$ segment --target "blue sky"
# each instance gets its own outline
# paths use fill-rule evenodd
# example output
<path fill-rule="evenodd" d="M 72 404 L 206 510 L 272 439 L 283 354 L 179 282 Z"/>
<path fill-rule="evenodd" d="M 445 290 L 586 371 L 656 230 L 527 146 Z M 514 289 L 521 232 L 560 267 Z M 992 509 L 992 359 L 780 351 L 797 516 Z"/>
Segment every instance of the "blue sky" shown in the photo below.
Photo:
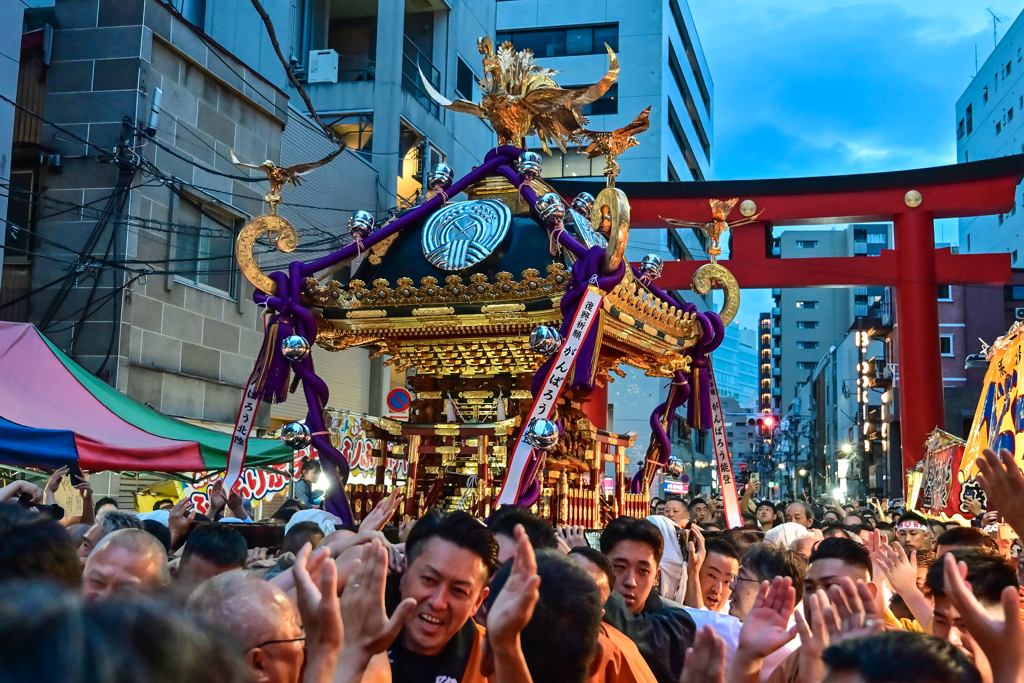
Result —
<path fill-rule="evenodd" d="M 975 45 L 980 66 L 994 48 L 989 6 L 1005 21 L 996 28 L 1000 38 L 1024 7 L 1024 0 L 714 0 L 688 0 L 714 83 L 713 179 L 791 177 L 887 171 L 956 163 L 954 104 L 975 74 Z M 759 313 L 772 305 L 767 291 L 744 290 L 738 323 L 753 328 Z M 955 220 L 936 227 L 936 240 L 956 243 Z"/>

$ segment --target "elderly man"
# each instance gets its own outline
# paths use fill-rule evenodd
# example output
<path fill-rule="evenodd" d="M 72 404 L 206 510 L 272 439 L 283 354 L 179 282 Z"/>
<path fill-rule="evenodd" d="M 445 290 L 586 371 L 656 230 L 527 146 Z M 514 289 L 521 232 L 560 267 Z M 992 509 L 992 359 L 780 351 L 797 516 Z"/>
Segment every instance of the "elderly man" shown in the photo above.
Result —
<path fill-rule="evenodd" d="M 120 529 L 107 534 L 95 547 L 86 562 L 82 579 L 83 597 L 88 600 L 104 600 L 124 592 L 154 593 L 163 589 L 168 584 L 169 574 L 164 547 L 156 537 L 140 529 Z"/>
<path fill-rule="evenodd" d="M 814 522 L 814 512 L 810 506 L 802 502 L 797 501 L 789 504 L 785 512 L 786 522 L 798 523 L 806 528 L 811 528 Z"/>
<path fill-rule="evenodd" d="M 297 609 L 282 590 L 271 583 L 251 577 L 240 571 L 231 571 L 216 576 L 199 587 L 188 601 L 187 609 L 218 630 L 230 635 L 238 644 L 249 666 L 253 680 L 259 683 L 298 683 L 304 659 L 304 635 Z"/>
<path fill-rule="evenodd" d="M 143 522 L 133 513 L 120 511 L 115 508 L 110 508 L 100 513 L 95 524 L 83 535 L 81 545 L 77 548 L 78 555 L 83 564 L 102 539 L 112 532 L 123 529 L 143 529 Z"/>

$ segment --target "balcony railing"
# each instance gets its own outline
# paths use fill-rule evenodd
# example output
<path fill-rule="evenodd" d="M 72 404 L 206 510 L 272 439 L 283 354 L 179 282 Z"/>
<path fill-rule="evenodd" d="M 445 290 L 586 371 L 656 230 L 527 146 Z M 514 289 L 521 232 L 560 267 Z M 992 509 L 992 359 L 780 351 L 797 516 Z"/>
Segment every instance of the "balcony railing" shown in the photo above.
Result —
<path fill-rule="evenodd" d="M 421 82 L 419 72 L 421 71 L 430 83 L 440 92 L 441 88 L 440 72 L 430 61 L 415 45 L 406 35 L 403 45 L 402 87 L 408 92 L 422 105 L 436 117 L 440 119 L 440 106 L 431 99 Z"/>
<path fill-rule="evenodd" d="M 338 82 L 352 82 L 375 81 L 375 60 L 366 52 L 360 53 L 339 53 L 339 63 Z"/>

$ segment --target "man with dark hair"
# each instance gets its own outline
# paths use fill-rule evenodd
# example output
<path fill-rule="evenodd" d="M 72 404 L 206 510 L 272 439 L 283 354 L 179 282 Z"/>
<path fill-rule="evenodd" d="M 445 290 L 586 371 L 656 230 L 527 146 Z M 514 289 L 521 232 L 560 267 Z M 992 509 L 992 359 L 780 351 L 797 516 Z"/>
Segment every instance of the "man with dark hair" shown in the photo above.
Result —
<path fill-rule="evenodd" d="M 767 531 L 774 527 L 778 522 L 776 509 L 774 503 L 767 499 L 763 499 L 756 504 L 755 515 L 762 531 Z"/>
<path fill-rule="evenodd" d="M 539 597 L 530 620 L 520 634 L 521 648 L 534 683 L 585 683 L 601 661 L 601 648 L 598 644 L 598 636 L 602 618 L 602 605 L 598 588 L 590 576 L 577 564 L 558 551 L 540 549 L 536 554 L 537 573 L 540 577 Z M 495 602 L 510 575 L 513 563 L 505 563 L 492 579 L 488 607 Z"/>
<path fill-rule="evenodd" d="M 558 546 L 553 528 L 548 521 L 534 514 L 526 507 L 511 505 L 505 505 L 495 511 L 488 522 L 488 526 L 496 538 L 498 545 L 498 562 L 503 563 L 515 555 L 515 543 L 514 530 L 517 525 L 522 525 L 535 552 L 542 549 L 556 549 Z"/>
<path fill-rule="evenodd" d="M 781 550 L 765 543 L 759 543 L 748 547 L 742 556 L 739 570 L 733 583 L 729 613 L 742 621 L 752 607 L 762 581 L 771 581 L 776 577 L 791 577 L 795 591 L 798 604 L 802 599 L 807 570 L 807 562 L 802 556 L 791 550 Z"/>
<path fill-rule="evenodd" d="M 873 594 L 877 589 L 876 584 L 871 583 L 872 573 L 872 564 L 870 556 L 865 546 L 852 540 L 834 537 L 827 538 L 818 544 L 810 556 L 804 587 L 804 595 L 819 590 L 827 590 L 829 586 L 838 584 L 841 577 L 847 577 L 854 581 L 864 581 Z"/>
<path fill-rule="evenodd" d="M 614 567 L 607 557 L 601 552 L 589 547 L 575 546 L 570 551 L 568 556 L 582 566 L 584 570 L 593 578 L 601 594 L 601 604 L 603 605 L 608 599 L 616 580 Z"/>
<path fill-rule="evenodd" d="M 663 549 L 664 539 L 657 526 L 647 520 L 630 517 L 618 517 L 606 527 L 601 537 L 601 549 L 611 562 L 615 572 L 615 582 L 612 593 L 605 605 L 605 621 L 632 640 L 660 683 L 677 683 L 682 670 L 686 649 L 692 645 L 696 629 L 693 619 L 682 608 L 666 602 L 653 590 Z"/>
<path fill-rule="evenodd" d="M 76 555 L 74 544 L 65 529 L 57 522 L 47 517 L 30 512 L 21 506 L 0 504 L 0 584 L 12 579 L 50 581 L 73 589 L 80 585 L 82 566 Z"/>
<path fill-rule="evenodd" d="M 300 510 L 304 509 L 301 503 L 294 499 L 287 499 L 282 504 L 273 514 L 270 519 L 271 524 L 287 524 L 295 513 Z"/>
<path fill-rule="evenodd" d="M 845 515 L 842 521 L 845 526 L 850 527 L 865 527 L 864 521 L 861 515 L 859 514 L 850 513 L 850 514 Z"/>
<path fill-rule="evenodd" d="M 670 498 L 664 504 L 664 516 L 671 520 L 681 528 L 685 528 L 690 520 L 690 511 L 682 500 L 678 498 Z"/>
<path fill-rule="evenodd" d="M 731 587 L 739 569 L 739 554 L 734 546 L 727 541 L 720 538 L 712 538 L 705 542 L 705 556 L 696 569 L 699 582 L 701 601 L 700 605 L 714 612 L 723 612 L 731 594 Z"/>
<path fill-rule="evenodd" d="M 692 499 L 688 506 L 690 518 L 694 524 L 702 525 L 710 521 L 709 516 L 709 507 L 707 503 L 703 498 L 698 497 Z"/>
<path fill-rule="evenodd" d="M 168 510 L 174 507 L 174 501 L 168 498 L 167 498 L 156 501 L 154 504 L 152 510 L 155 511 L 163 510 L 167 509 Z"/>
<path fill-rule="evenodd" d="M 98 518 L 101 513 L 110 510 L 118 510 L 118 505 L 117 500 L 111 497 L 103 497 L 96 501 L 94 505 L 94 515 Z"/>
<path fill-rule="evenodd" d="M 823 683 L 981 683 L 981 675 L 966 655 L 957 648 L 935 637 L 906 631 L 889 631 L 860 638 L 850 639 L 828 647 L 821 656 L 828 670 Z"/>
<path fill-rule="evenodd" d="M 1001 556 L 976 548 L 964 547 L 950 550 L 957 561 L 965 563 L 967 567 L 966 579 L 974 596 L 993 620 L 1004 621 L 1004 616 L 1001 604 L 1001 592 L 1008 586 L 1018 586 L 1015 568 Z M 934 611 L 932 625 L 932 633 L 957 645 L 963 644 L 969 647 L 971 636 L 964 628 L 958 611 L 945 593 L 944 563 L 940 559 L 929 567 L 925 583 L 934 598 Z"/>
<path fill-rule="evenodd" d="M 493 534 L 482 522 L 465 512 L 442 513 L 433 510 L 414 525 L 406 542 L 407 568 L 399 583 L 401 600 L 414 599 L 417 606 L 388 651 L 394 681 L 434 683 L 439 680 L 461 683 L 479 679 L 479 665 L 484 632 L 471 618 L 480 607 L 488 593 L 487 582 L 497 567 L 498 545 Z M 392 610 L 399 604 L 393 598 L 389 606 Z"/>
<path fill-rule="evenodd" d="M 199 526 L 193 530 L 184 546 L 179 566 L 175 572 L 175 576 L 179 589 L 186 598 L 198 585 L 215 576 L 232 570 L 243 569 L 247 558 L 247 544 L 243 536 L 228 525 L 213 523 L 207 523 Z"/>
<path fill-rule="evenodd" d="M 912 550 L 933 550 L 933 540 L 931 530 L 925 518 L 913 511 L 908 511 L 901 518 L 896 527 L 898 542 L 909 555 Z"/>
<path fill-rule="evenodd" d="M 999 550 L 998 544 L 993 538 L 977 528 L 958 526 L 947 530 L 940 534 L 935 541 L 937 557 L 941 557 L 944 553 L 956 548 L 969 547 L 998 554 Z"/>
<path fill-rule="evenodd" d="M 823 538 L 841 538 L 850 539 L 851 537 L 847 529 L 839 522 L 825 524 L 822 528 L 822 532 Z"/>
<path fill-rule="evenodd" d="M 289 553 L 296 554 L 306 543 L 310 544 L 312 548 L 316 549 L 325 536 L 322 528 L 315 522 L 308 521 L 295 524 L 285 535 L 282 541 L 281 550 L 282 554 Z"/>
<path fill-rule="evenodd" d="M 94 549 L 105 536 L 115 531 L 123 529 L 143 529 L 143 523 L 134 512 L 123 512 L 113 508 L 102 511 L 97 517 L 96 522 L 83 536 L 82 542 L 77 551 L 79 557 L 83 564 Z"/>
<path fill-rule="evenodd" d="M 802 502 L 796 501 L 789 504 L 786 510 L 785 517 L 787 523 L 796 523 L 801 525 L 808 529 L 812 527 L 815 518 L 813 510 L 810 506 Z"/>

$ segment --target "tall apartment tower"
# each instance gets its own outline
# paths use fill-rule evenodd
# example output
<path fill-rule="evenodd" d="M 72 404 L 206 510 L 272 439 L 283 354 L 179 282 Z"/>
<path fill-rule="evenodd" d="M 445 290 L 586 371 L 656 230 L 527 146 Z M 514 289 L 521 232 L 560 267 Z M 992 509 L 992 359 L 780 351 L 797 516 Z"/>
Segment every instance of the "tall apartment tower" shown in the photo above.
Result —
<path fill-rule="evenodd" d="M 713 125 L 713 83 L 686 0 L 636 0 L 632 2 L 573 3 L 571 12 L 544 0 L 498 0 L 496 43 L 511 41 L 517 49 L 531 48 L 541 65 L 560 71 L 556 80 L 564 86 L 594 83 L 606 73 L 608 62 L 605 44 L 614 50 L 620 62 L 620 79 L 602 98 L 584 109 L 593 130 L 612 130 L 627 124 L 650 105 L 650 128 L 639 137 L 640 145 L 620 157 L 621 181 L 693 181 L 709 179 L 712 167 Z M 665 398 L 664 381 L 643 376 L 642 371 L 630 371 L 628 377 L 608 386 L 614 430 L 647 432 L 650 408 Z M 634 262 L 650 252 L 666 260 L 704 258 L 703 235 L 695 231 L 666 230 L 634 231 L 626 256 Z M 571 149 L 564 155 L 557 150 L 544 158 L 544 177 L 601 177 L 604 159 L 591 160 Z M 632 462 L 642 459 L 646 441 L 630 451 Z M 531 149 L 540 149 L 539 141 L 533 137 L 526 142 Z M 708 304 L 689 295 L 704 311 Z"/>
<path fill-rule="evenodd" d="M 1024 12 L 1017 17 L 956 102 L 957 161 L 961 163 L 1024 153 L 1024 131 L 1020 128 L 1024 117 L 1024 83 L 1020 80 L 1024 73 Z M 1024 253 L 1024 215 L 1020 214 L 1015 203 L 1008 213 L 959 219 L 959 246 L 961 253 L 1010 253 L 1013 267 L 1024 267 L 1020 258 Z"/>
<path fill-rule="evenodd" d="M 772 381 L 771 386 L 772 408 L 787 413 L 799 390 L 807 381 L 820 360 L 844 337 L 857 317 L 867 317 L 870 306 L 886 295 L 883 287 L 855 287 L 851 288 L 798 288 L 773 290 L 775 305 L 772 312 Z M 822 230 L 791 230 L 782 233 L 775 241 L 775 252 L 783 258 L 804 258 L 854 256 L 871 257 L 892 246 L 891 224 L 851 224 L 842 229 Z"/>

